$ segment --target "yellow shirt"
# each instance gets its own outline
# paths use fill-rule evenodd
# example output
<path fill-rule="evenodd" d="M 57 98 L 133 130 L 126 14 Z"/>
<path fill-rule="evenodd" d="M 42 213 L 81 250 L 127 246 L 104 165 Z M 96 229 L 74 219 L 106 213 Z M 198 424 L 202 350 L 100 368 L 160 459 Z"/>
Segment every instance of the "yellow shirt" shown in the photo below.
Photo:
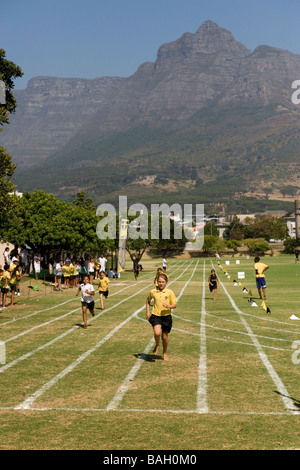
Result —
<path fill-rule="evenodd" d="M 105 277 L 101 279 L 100 277 L 99 282 L 99 291 L 104 291 L 108 290 L 110 282 L 108 278 L 106 277 Z"/>
<path fill-rule="evenodd" d="M 150 292 L 147 300 L 150 302 L 153 298 L 154 300 L 154 304 L 152 308 L 152 314 L 158 316 L 163 316 L 170 315 L 171 313 L 171 309 L 166 309 L 163 305 L 164 301 L 165 302 L 170 305 L 176 304 L 178 302 L 174 293 L 171 289 L 166 288 L 162 290 L 156 289 L 152 289 Z"/>
<path fill-rule="evenodd" d="M 70 266 L 64 265 L 62 268 L 64 277 L 70 277 L 72 269 L 72 266 Z"/>
<path fill-rule="evenodd" d="M 73 263 L 70 267 L 71 276 L 76 276 L 77 274 L 77 270 L 76 265 L 73 265 Z"/>
<path fill-rule="evenodd" d="M 259 263 L 255 263 L 254 267 L 256 274 L 256 276 L 257 278 L 264 277 L 264 271 L 267 267 L 268 269 L 268 265 L 264 264 L 265 263 L 257 262 Z"/>
<path fill-rule="evenodd" d="M 10 275 L 10 284 L 16 284 L 17 279 L 17 275 L 19 274 L 17 267 L 19 265 L 13 264 L 11 264 L 8 270 Z"/>
<path fill-rule="evenodd" d="M 9 288 L 9 284 L 11 277 L 9 272 L 8 271 L 4 271 L 3 275 L 2 276 L 1 283 L 1 287 L 7 289 Z"/>

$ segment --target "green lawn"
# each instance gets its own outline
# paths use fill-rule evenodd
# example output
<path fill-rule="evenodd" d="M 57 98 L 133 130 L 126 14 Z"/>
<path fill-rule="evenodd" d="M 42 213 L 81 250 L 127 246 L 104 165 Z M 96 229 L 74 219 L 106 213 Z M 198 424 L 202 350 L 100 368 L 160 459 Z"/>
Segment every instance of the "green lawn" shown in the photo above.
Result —
<path fill-rule="evenodd" d="M 0 364 L 0 410 L 1 450 L 26 449 L 122 450 L 289 449 L 300 448 L 299 424 L 300 416 L 299 363 L 296 347 L 300 348 L 300 320 L 289 319 L 293 314 L 300 319 L 300 265 L 295 264 L 294 257 L 280 256 L 264 260 L 271 268 L 266 272 L 267 286 L 267 304 L 272 314 L 266 313 L 257 297 L 252 259 L 240 258 L 240 264 L 233 258 L 228 258 L 229 266 L 222 259 L 220 267 L 214 259 L 172 259 L 169 266 L 170 287 L 178 297 L 178 307 L 173 313 L 173 328 L 169 338 L 169 362 L 163 361 L 160 354 L 152 356 L 152 329 L 145 318 L 145 300 L 153 284 L 154 274 L 161 260 L 143 260 L 144 269 L 136 282 L 129 266 L 120 279 L 112 281 L 109 297 L 102 312 L 96 295 L 96 317 L 89 316 L 90 327 L 83 330 L 80 300 L 72 289 L 57 293 L 39 280 L 39 293 L 28 288 L 28 278 L 21 282 L 21 296 L 16 298 L 16 306 L 0 312 L 0 340 L 5 342 L 6 357 L 5 364 Z M 221 282 L 214 302 L 209 291 L 207 280 L 213 265 Z M 249 292 L 244 294 L 242 285 L 237 286 L 224 273 L 224 268 L 235 280 L 242 271 L 246 277 L 241 281 Z M 257 306 L 248 302 L 250 289 Z"/>

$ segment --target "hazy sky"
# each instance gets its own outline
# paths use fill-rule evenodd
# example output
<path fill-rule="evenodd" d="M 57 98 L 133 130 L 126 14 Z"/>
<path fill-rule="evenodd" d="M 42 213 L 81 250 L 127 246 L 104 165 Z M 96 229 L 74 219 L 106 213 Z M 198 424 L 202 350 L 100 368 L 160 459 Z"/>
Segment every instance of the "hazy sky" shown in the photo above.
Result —
<path fill-rule="evenodd" d="M 6 57 L 21 67 L 24 73 L 24 77 L 15 81 L 15 89 L 26 88 L 28 80 L 33 77 L 44 75 L 63 77 L 94 78 L 104 76 L 116 76 L 127 77 L 133 74 L 141 63 L 156 60 L 157 50 L 162 44 L 176 40 L 186 32 L 194 33 L 204 21 L 211 20 L 231 32 L 236 39 L 252 50 L 259 45 L 264 44 L 288 50 L 300 55 L 300 0 L 127 0 L 12 0 L 6 1 L 0 0 L 0 26 L 1 36 L 0 47 L 6 51 Z"/>

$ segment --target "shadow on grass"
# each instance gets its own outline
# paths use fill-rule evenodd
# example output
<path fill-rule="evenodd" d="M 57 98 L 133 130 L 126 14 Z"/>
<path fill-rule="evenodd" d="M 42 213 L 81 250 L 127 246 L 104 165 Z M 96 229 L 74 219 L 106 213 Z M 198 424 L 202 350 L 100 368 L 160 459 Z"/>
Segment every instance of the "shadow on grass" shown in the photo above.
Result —
<path fill-rule="evenodd" d="M 281 396 L 292 400 L 295 406 L 295 407 L 299 408 L 300 411 L 300 400 L 297 399 L 290 396 L 285 395 L 277 391 L 274 392 Z"/>
<path fill-rule="evenodd" d="M 163 357 L 161 356 L 152 354 L 138 353 L 139 354 L 134 354 L 135 357 L 142 360 L 149 362 L 155 362 L 157 360 L 163 360 Z"/>

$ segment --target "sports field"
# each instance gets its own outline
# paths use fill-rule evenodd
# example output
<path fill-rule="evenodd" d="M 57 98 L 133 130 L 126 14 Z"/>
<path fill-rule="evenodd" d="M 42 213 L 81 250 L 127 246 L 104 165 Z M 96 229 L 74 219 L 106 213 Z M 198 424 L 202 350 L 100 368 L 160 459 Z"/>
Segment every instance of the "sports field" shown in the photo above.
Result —
<path fill-rule="evenodd" d="M 96 316 L 88 318 L 90 326 L 83 330 L 80 299 L 73 289 L 57 293 L 39 280 L 39 292 L 28 288 L 29 278 L 21 280 L 21 296 L 16 298 L 16 306 L 0 312 L 0 339 L 5 349 L 5 364 L 0 364 L 0 449 L 143 450 L 266 449 L 300 449 L 300 263 L 296 265 L 293 257 L 279 256 L 263 260 L 271 267 L 266 273 L 267 285 L 267 302 L 272 314 L 267 314 L 258 300 L 252 259 L 240 258 L 240 265 L 231 257 L 227 265 L 222 259 L 219 266 L 214 259 L 172 259 L 168 265 L 169 286 L 177 296 L 178 306 L 173 312 L 173 328 L 169 337 L 168 362 L 163 361 L 159 351 L 157 356 L 152 355 L 153 343 L 152 327 L 145 319 L 145 302 L 161 260 L 143 260 L 143 270 L 137 281 L 129 270 L 121 274 L 121 279 L 111 281 L 110 293 L 102 311 L 96 294 Z M 215 302 L 209 290 L 207 282 L 212 266 L 216 269 L 220 282 Z M 238 271 L 246 275 L 241 282 L 248 292 L 232 281 L 238 277 Z M 258 307 L 249 302 L 249 289 Z M 233 278 L 226 276 L 224 268 Z M 299 320 L 290 319 L 294 314 Z"/>

